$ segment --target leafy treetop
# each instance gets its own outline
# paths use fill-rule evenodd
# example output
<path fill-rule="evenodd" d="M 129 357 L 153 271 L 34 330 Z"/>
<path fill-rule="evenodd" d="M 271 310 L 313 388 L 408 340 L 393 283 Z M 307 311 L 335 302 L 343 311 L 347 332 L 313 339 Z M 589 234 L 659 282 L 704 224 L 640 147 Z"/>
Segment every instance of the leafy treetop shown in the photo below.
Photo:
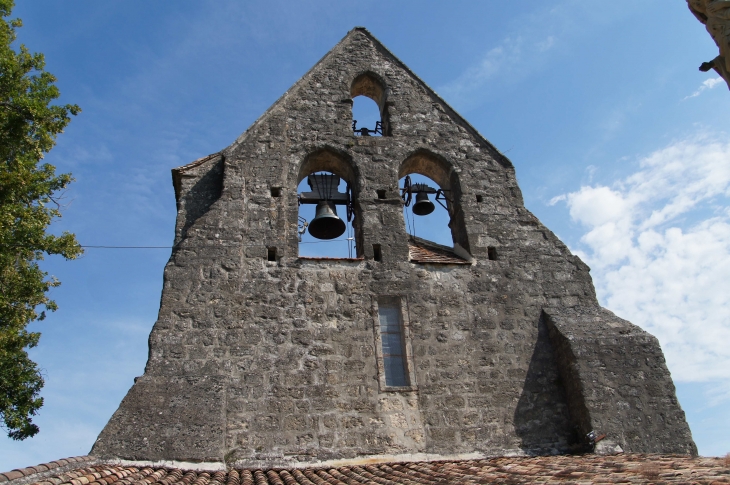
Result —
<path fill-rule="evenodd" d="M 22 26 L 20 19 L 8 20 L 14 5 L 13 0 L 0 0 L 0 113 L 0 426 L 5 428 L 11 438 L 21 440 L 36 434 L 40 430 L 31 420 L 43 403 L 39 394 L 44 382 L 38 365 L 30 360 L 26 350 L 38 344 L 40 333 L 26 330 L 29 323 L 43 319 L 46 311 L 54 311 L 58 306 L 46 296 L 50 288 L 60 285 L 57 280 L 41 270 L 38 263 L 47 254 L 57 254 L 69 259 L 75 259 L 82 251 L 74 235 L 66 232 L 59 236 L 48 233 L 49 224 L 61 214 L 56 194 L 72 181 L 70 174 L 56 175 L 54 166 L 41 162 L 45 154 L 54 146 L 56 137 L 80 110 L 76 105 L 50 105 L 60 94 L 54 76 L 44 70 L 45 63 L 43 54 L 29 52 L 22 44 L 15 50 L 16 29 Z"/>

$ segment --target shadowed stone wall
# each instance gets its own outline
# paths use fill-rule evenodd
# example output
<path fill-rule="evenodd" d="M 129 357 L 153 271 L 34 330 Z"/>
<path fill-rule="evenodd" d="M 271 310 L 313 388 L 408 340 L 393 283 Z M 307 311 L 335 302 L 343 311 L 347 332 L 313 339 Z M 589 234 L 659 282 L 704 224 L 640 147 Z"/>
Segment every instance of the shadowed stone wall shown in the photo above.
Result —
<path fill-rule="evenodd" d="M 570 413 L 573 418 L 573 424 L 583 436 L 592 430 L 598 430 L 607 437 L 596 445 L 597 451 L 612 452 L 619 446 L 625 452 L 697 454 L 689 429 L 685 423 L 685 417 L 677 401 L 673 384 L 657 339 L 640 328 L 603 308 L 573 308 L 545 309 L 545 318 L 556 356 L 561 379 L 565 382 Z"/>
<path fill-rule="evenodd" d="M 160 314 L 149 338 L 149 363 L 97 440 L 93 455 L 134 460 L 212 461 L 262 466 L 386 455 L 415 458 L 512 453 L 557 453 L 579 448 L 587 425 L 627 450 L 696 452 L 656 341 L 634 326 L 633 334 L 645 337 L 620 340 L 622 352 L 657 363 L 664 371 L 646 374 L 651 379 L 631 384 L 637 395 L 616 405 L 629 406 L 633 417 L 667 415 L 664 443 L 634 439 L 656 429 L 637 419 L 615 427 L 611 410 L 592 405 L 589 379 L 604 378 L 620 387 L 634 364 L 616 357 L 593 369 L 591 354 L 602 355 L 600 345 L 567 337 L 557 311 L 599 311 L 588 267 L 524 208 L 513 165 L 364 29 L 354 29 L 226 150 L 173 171 L 178 207 L 175 248 L 165 271 Z M 352 184 L 358 259 L 332 260 L 298 258 L 297 185 L 307 174 L 319 170 L 332 171 Z M 420 172 L 450 190 L 451 227 L 457 253 L 472 256 L 472 265 L 411 264 L 398 184 L 400 176 Z M 388 300 L 401 303 L 410 387 L 388 388 L 383 383 L 377 303 Z M 387 122 L 386 137 L 355 137 L 351 128 L 352 93 L 373 96 Z M 589 415 L 571 416 L 573 401 L 584 403 Z M 608 338 L 619 330 L 593 324 Z M 381 246 L 382 261 L 374 261 L 373 244 Z M 661 400 L 651 389 L 661 386 Z M 266 260 L 273 247 L 276 261 Z M 646 351 L 645 338 L 655 345 Z"/>
<path fill-rule="evenodd" d="M 693 15 L 703 24 L 717 46 L 719 53 L 716 57 L 701 64 L 700 70 L 706 72 L 712 69 L 721 76 L 730 88 L 730 0 L 687 0 L 688 6 Z"/>

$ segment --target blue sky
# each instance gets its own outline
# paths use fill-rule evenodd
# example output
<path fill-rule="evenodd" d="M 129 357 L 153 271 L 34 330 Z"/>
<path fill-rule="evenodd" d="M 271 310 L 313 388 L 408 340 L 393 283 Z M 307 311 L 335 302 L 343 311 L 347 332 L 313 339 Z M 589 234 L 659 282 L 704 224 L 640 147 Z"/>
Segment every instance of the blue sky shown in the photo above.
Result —
<path fill-rule="evenodd" d="M 527 207 L 589 264 L 602 304 L 653 333 L 660 340 L 701 455 L 723 455 L 730 451 L 730 215 L 730 116 L 730 92 L 714 73 L 700 73 L 697 67 L 717 55 L 717 48 L 682 0 L 584 2 L 567 0 L 507 2 L 444 2 L 248 1 L 105 2 L 36 0 L 19 4 L 13 13 L 25 21 L 18 38 L 32 50 L 45 53 L 48 70 L 57 76 L 63 100 L 83 107 L 46 160 L 77 179 L 65 195 L 65 213 L 53 230 L 72 230 L 85 245 L 169 246 L 173 239 L 175 206 L 170 169 L 225 148 L 354 26 L 365 26 L 513 162 Z M 4 470 L 86 453 L 136 377 L 142 374 L 147 355 L 147 337 L 157 315 L 167 249 L 88 249 L 82 258 L 72 263 L 49 257 L 44 267 L 64 283 L 52 292 L 60 309 L 32 328 L 44 334 L 32 355 L 46 373 L 45 405 L 36 420 L 42 433 L 21 443 L 0 437 L 0 469 Z"/>

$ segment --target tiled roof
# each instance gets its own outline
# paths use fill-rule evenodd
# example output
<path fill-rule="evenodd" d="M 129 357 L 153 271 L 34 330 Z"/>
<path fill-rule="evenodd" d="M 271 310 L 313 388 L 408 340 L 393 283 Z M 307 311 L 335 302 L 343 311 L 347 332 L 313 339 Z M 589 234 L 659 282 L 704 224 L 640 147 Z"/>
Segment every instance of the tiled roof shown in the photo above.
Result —
<path fill-rule="evenodd" d="M 444 264 L 470 264 L 472 263 L 456 255 L 451 248 L 415 237 L 409 236 L 409 258 L 411 262 L 419 263 Z"/>
<path fill-rule="evenodd" d="M 4 485 L 29 484 L 46 485 L 248 485 L 326 485 L 465 484 L 502 483 L 506 484 L 543 483 L 671 483 L 717 484 L 730 483 L 730 458 L 693 458 L 686 456 L 630 454 L 609 456 L 588 455 L 576 456 L 505 457 L 477 460 L 422 462 L 353 465 L 334 468 L 264 469 L 231 469 L 227 471 L 197 471 L 166 467 L 152 467 L 100 464 L 90 457 L 79 457 L 0 474 L 0 482 Z M 68 460 L 78 460 L 79 467 L 55 475 L 52 470 Z"/>

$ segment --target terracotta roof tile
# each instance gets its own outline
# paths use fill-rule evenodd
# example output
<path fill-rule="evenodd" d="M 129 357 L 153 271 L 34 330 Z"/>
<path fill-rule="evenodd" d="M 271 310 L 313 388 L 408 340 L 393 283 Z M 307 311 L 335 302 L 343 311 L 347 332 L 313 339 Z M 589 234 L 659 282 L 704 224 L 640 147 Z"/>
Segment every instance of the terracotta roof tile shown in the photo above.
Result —
<path fill-rule="evenodd" d="M 69 485 L 141 484 L 154 485 L 361 485 L 397 485 L 476 483 L 508 483 L 512 484 L 541 483 L 682 483 L 715 484 L 730 483 L 730 460 L 726 458 L 696 458 L 674 455 L 623 454 L 612 456 L 585 455 L 579 456 L 505 457 L 475 460 L 395 463 L 290 469 L 232 469 L 228 471 L 198 471 L 164 467 L 136 467 L 98 463 L 88 466 L 92 459 L 88 457 L 77 462 L 87 465 L 48 477 L 49 471 L 34 472 L 27 476 L 22 474 L 25 469 L 2 473 L 6 484 Z M 29 469 L 39 470 L 56 468 L 61 465 L 46 464 Z"/>
<path fill-rule="evenodd" d="M 471 262 L 464 259 L 455 254 L 451 248 L 415 237 L 409 236 L 409 258 L 411 262 L 425 264 L 471 264 Z"/>

